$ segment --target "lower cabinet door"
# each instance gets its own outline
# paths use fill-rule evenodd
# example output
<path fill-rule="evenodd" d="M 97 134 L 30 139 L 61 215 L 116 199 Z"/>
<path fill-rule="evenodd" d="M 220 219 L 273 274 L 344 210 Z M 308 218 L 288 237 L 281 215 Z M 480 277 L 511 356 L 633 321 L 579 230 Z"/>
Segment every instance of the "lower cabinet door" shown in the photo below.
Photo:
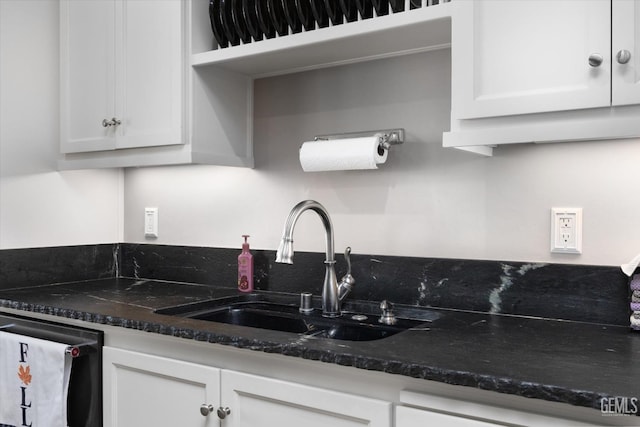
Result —
<path fill-rule="evenodd" d="M 201 365 L 108 347 L 103 348 L 104 403 L 104 425 L 111 427 L 139 427 L 143 426 L 166 427 L 186 426 L 201 427 L 219 426 L 219 420 L 216 411 L 219 402 L 220 370 Z M 214 407 L 213 413 L 204 416 L 201 412 L 202 404 Z"/>
<path fill-rule="evenodd" d="M 409 407 L 398 406 L 396 409 L 396 422 L 395 427 L 415 427 L 436 426 L 459 427 L 488 427 L 502 425 L 498 424 L 451 415 L 435 412 L 422 410 Z"/>
<path fill-rule="evenodd" d="M 392 404 L 387 402 L 319 388 L 230 371 L 222 370 L 221 405 L 229 408 L 230 413 L 221 424 L 225 427 L 300 427 L 353 427 L 357 426 L 390 427 L 392 423 Z"/>
<path fill-rule="evenodd" d="M 412 406 L 396 405 L 396 422 L 395 427 L 416 427 L 435 426 L 460 427 L 522 426 L 537 427 L 559 426 L 563 427 L 593 425 L 567 418 L 559 418 L 549 414 L 534 413 L 513 408 L 497 406 L 452 398 L 409 391 L 401 391 L 400 400 L 403 404 Z M 594 415 L 601 418 L 601 414 L 593 410 Z M 601 425 L 599 422 L 594 425 Z"/>

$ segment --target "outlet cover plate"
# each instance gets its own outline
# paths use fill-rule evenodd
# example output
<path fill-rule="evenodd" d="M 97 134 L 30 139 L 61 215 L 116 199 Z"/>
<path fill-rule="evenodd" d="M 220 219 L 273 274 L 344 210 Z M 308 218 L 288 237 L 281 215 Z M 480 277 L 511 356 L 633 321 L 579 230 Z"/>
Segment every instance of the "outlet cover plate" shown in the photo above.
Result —
<path fill-rule="evenodd" d="M 582 254 L 582 208 L 551 208 L 551 253 L 578 254 Z"/>
<path fill-rule="evenodd" d="M 144 228 L 145 238 L 158 238 L 158 207 L 145 207 Z"/>

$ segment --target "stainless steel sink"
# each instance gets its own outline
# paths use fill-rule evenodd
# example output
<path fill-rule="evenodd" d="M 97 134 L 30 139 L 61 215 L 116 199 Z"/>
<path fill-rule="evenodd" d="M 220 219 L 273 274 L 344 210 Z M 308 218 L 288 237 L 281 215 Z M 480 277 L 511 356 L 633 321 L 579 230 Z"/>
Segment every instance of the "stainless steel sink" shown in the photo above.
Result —
<path fill-rule="evenodd" d="M 368 341 L 382 339 L 412 328 L 420 327 L 426 322 L 434 320 L 438 316 L 434 312 L 415 309 L 399 309 L 396 323 L 392 325 L 379 324 L 380 311 L 378 304 L 366 302 L 351 302 L 343 307 L 343 314 L 336 318 L 327 318 L 322 316 L 321 304 L 319 300 L 314 301 L 314 309 L 308 313 L 301 313 L 298 306 L 299 300 L 293 295 L 254 293 L 159 309 L 154 312 L 159 314 L 184 317 L 201 320 L 295 333 L 317 337 L 351 341 Z"/>

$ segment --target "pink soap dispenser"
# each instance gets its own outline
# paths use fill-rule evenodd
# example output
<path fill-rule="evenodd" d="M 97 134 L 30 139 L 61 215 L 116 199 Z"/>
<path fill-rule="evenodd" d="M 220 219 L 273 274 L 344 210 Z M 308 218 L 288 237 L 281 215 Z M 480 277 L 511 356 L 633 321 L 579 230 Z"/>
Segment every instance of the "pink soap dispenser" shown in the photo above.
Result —
<path fill-rule="evenodd" d="M 247 241 L 249 235 L 243 235 L 244 241 L 242 245 L 242 251 L 238 257 L 238 290 L 242 292 L 251 292 L 254 290 L 253 281 L 253 257 L 250 251 L 249 244 Z"/>

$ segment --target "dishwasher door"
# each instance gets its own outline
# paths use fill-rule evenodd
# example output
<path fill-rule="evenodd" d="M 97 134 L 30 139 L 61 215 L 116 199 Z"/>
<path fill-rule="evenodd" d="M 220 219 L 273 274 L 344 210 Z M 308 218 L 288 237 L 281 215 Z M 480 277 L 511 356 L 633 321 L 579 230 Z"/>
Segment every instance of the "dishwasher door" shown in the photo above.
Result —
<path fill-rule="evenodd" d="M 68 427 L 102 427 L 102 350 L 104 339 L 104 332 L 47 321 L 0 313 L 0 330 L 6 332 L 62 343 L 69 345 L 67 350 L 72 356 L 72 363 L 67 404 Z"/>

